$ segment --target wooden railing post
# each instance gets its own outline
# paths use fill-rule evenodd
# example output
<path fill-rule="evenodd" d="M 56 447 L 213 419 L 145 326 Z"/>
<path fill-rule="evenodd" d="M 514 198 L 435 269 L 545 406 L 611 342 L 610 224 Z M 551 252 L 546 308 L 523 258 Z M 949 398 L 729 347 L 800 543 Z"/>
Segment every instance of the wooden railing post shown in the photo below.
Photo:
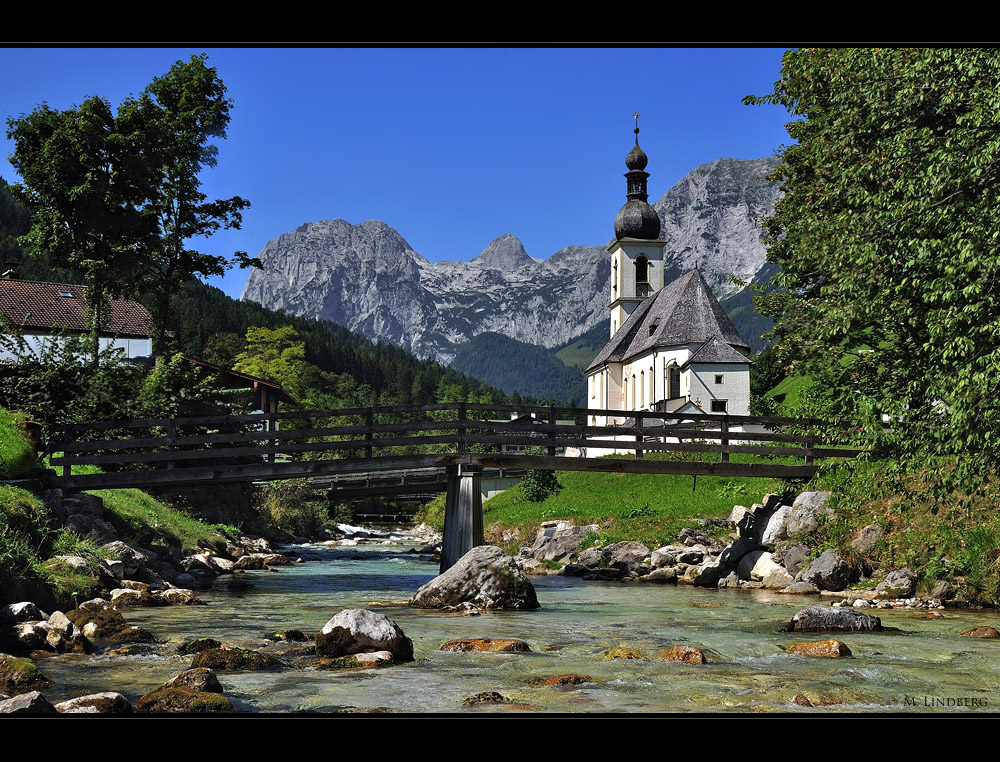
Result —
<path fill-rule="evenodd" d="M 721 423 L 721 439 L 722 451 L 720 457 L 720 461 L 726 463 L 730 462 L 730 450 L 729 452 L 730 440 L 729 434 L 730 428 L 730 423 L 728 419 L 728 415 L 723 415 Z"/>
<path fill-rule="evenodd" d="M 466 444 L 465 440 L 466 434 L 466 428 L 464 425 L 467 419 L 466 401 L 458 402 L 457 450 L 460 454 L 466 452 Z"/>
<path fill-rule="evenodd" d="M 269 464 L 273 464 L 276 458 L 276 454 L 274 451 L 278 444 L 278 439 L 268 439 L 268 445 L 269 451 L 267 457 L 267 461 Z M 265 426 L 268 433 L 274 433 L 277 425 L 277 421 L 274 413 L 268 413 L 266 419 Z"/>
<path fill-rule="evenodd" d="M 813 428 L 813 421 L 809 421 L 807 425 L 809 426 L 806 437 L 806 452 L 804 461 L 806 465 L 814 465 L 814 459 L 811 452 L 814 447 L 816 439 Z"/>
<path fill-rule="evenodd" d="M 68 430 L 63 430 L 62 440 L 64 445 L 63 452 L 64 461 L 68 456 L 66 445 L 71 444 L 73 441 L 72 433 Z M 64 464 L 62 470 L 63 470 L 62 477 L 71 477 L 71 466 L 68 464 Z"/>
<path fill-rule="evenodd" d="M 373 445 L 372 445 L 374 421 L 374 415 L 373 408 L 369 408 L 365 414 L 365 425 L 366 429 L 365 436 L 368 443 L 365 448 L 365 458 L 373 458 Z"/>
<path fill-rule="evenodd" d="M 176 446 L 174 443 L 177 433 L 176 420 L 172 418 L 168 422 L 167 432 L 168 440 L 167 448 L 168 452 L 172 453 L 176 450 Z M 174 469 L 176 465 L 174 459 L 168 460 L 166 468 L 170 470 Z"/>
<path fill-rule="evenodd" d="M 552 457 L 556 457 L 556 447 L 555 443 L 556 435 L 555 429 L 549 432 L 549 437 L 552 442 L 547 449 L 548 456 Z M 551 427 L 554 427 L 556 423 L 556 419 L 554 410 L 550 408 L 548 416 L 548 422 Z"/>
<path fill-rule="evenodd" d="M 635 435 L 637 444 L 635 455 L 635 459 L 644 459 L 644 454 L 643 450 L 641 447 L 643 440 L 643 436 L 642 431 L 644 419 L 642 411 L 636 411 L 635 415 L 636 417 L 636 425 L 641 431 Z"/>

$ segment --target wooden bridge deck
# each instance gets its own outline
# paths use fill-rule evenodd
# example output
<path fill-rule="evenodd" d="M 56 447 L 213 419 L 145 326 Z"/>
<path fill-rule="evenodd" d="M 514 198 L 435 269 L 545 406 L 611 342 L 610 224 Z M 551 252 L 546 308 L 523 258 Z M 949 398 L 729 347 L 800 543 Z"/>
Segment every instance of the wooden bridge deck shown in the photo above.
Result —
<path fill-rule="evenodd" d="M 809 479 L 816 472 L 816 458 L 855 457 L 860 451 L 822 440 L 817 433 L 819 421 L 763 417 L 627 412 L 635 426 L 592 426 L 585 423 L 588 416 L 623 416 L 623 411 L 452 403 L 414 407 L 377 407 L 285 413 L 79 424 L 55 428 L 49 451 L 63 451 L 50 460 L 61 472 L 61 486 L 68 490 L 138 487 L 175 487 L 206 483 L 337 476 L 362 472 L 416 472 L 459 467 L 590 471 Z M 652 453 L 683 453 L 713 460 L 647 458 Z M 490 420 L 488 416 L 506 415 L 532 413 L 538 420 Z M 794 456 L 801 464 L 773 463 L 773 456 Z M 756 456 L 755 462 L 731 462 L 732 453 Z M 96 466 L 102 473 L 82 473 L 73 466 Z M 573 417 L 575 423 L 557 423 L 556 416 Z M 594 457 L 595 453 L 618 451 L 614 457 Z"/>

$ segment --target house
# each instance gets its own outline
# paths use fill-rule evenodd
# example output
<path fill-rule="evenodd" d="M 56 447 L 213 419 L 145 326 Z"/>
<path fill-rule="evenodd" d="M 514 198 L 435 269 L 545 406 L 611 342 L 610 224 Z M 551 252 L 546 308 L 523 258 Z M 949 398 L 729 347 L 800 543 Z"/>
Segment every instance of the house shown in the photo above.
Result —
<path fill-rule="evenodd" d="M 615 219 L 616 239 L 609 248 L 612 275 L 610 291 L 611 339 L 586 370 L 588 381 L 588 408 L 628 411 L 657 411 L 665 413 L 698 412 L 741 415 L 749 415 L 749 346 L 744 342 L 698 270 L 691 270 L 672 282 L 665 284 L 664 241 L 659 239 L 661 221 L 647 201 L 647 155 L 638 147 L 638 126 L 635 146 L 626 157 L 627 201 Z M 621 425 L 628 416 L 590 415 L 590 425 Z"/>
<path fill-rule="evenodd" d="M 86 288 L 80 285 L 0 279 L 0 319 L 20 330 L 30 349 L 37 350 L 46 340 L 63 335 L 82 336 L 87 333 L 85 321 L 85 304 Z M 123 299 L 113 299 L 110 303 L 110 315 L 99 338 L 100 352 L 113 347 L 122 349 L 128 359 L 148 363 L 152 357 L 152 322 L 145 308 L 137 302 Z M 0 362 L 10 362 L 14 355 L 0 346 Z"/>

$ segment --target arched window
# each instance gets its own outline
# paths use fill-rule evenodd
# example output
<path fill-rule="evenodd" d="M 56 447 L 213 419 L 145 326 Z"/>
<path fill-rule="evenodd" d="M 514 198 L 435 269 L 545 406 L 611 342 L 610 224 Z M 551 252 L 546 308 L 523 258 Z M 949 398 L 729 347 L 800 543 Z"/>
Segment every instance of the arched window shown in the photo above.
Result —
<path fill-rule="evenodd" d="M 640 371 L 640 381 L 639 404 L 642 408 L 645 404 L 645 375 L 644 371 Z"/>
<path fill-rule="evenodd" d="M 617 260 L 613 259 L 612 289 L 612 302 L 617 298 L 618 284 L 618 273 Z"/>
<path fill-rule="evenodd" d="M 650 289 L 648 274 L 649 268 L 649 261 L 643 254 L 635 259 L 635 278 L 636 296 L 644 297 L 649 295 Z"/>
<path fill-rule="evenodd" d="M 666 399 L 674 399 L 681 396 L 680 387 L 680 368 L 675 362 L 671 362 L 665 369 L 666 395 Z"/>
<path fill-rule="evenodd" d="M 636 407 L 636 378 L 634 372 L 632 375 L 632 385 L 631 408 L 633 411 Z"/>

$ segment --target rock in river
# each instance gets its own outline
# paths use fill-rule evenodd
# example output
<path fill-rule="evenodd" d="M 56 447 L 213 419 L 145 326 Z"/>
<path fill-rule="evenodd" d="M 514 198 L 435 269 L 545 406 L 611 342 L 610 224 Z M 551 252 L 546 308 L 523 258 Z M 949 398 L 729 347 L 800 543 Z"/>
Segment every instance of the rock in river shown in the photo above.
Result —
<path fill-rule="evenodd" d="M 367 652 L 388 651 L 396 661 L 413 661 L 413 644 L 394 621 L 382 614 L 362 609 L 346 609 L 327 622 L 322 631 L 315 636 L 316 656 L 334 658 Z"/>
<path fill-rule="evenodd" d="M 786 632 L 858 631 L 884 631 L 879 617 L 865 614 L 849 608 L 838 608 L 823 606 L 809 606 L 796 613 L 793 618 L 782 630 Z"/>
<path fill-rule="evenodd" d="M 524 610 L 540 608 L 532 584 L 513 558 L 506 555 L 500 548 L 493 546 L 479 546 L 468 552 L 449 569 L 420 588 L 410 600 L 410 606 L 418 608 L 440 608 L 459 605 L 467 602 L 481 608 Z"/>

